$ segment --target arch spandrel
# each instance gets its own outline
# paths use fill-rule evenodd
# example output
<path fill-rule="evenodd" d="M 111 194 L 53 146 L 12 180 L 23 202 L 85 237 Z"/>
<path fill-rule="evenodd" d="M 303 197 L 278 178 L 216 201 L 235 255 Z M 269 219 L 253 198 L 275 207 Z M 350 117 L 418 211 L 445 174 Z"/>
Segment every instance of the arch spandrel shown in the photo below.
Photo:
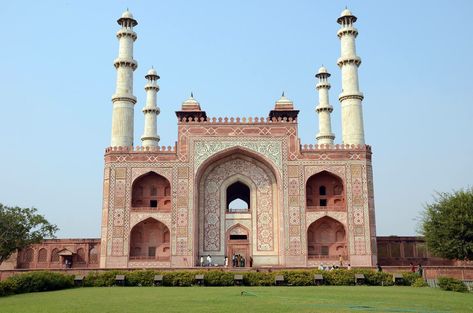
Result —
<path fill-rule="evenodd" d="M 171 226 L 171 218 L 169 214 L 170 213 L 148 212 L 145 212 L 141 213 L 132 213 L 130 217 L 130 224 L 129 228 L 130 230 L 135 226 L 145 220 L 149 218 L 153 219 L 159 222 L 160 222 L 170 229 L 171 229 L 170 224 Z"/>
<path fill-rule="evenodd" d="M 237 141 L 220 140 L 218 141 L 194 141 L 194 170 L 198 179 L 202 174 L 208 165 L 227 156 L 238 153 L 250 156 L 264 163 L 268 164 L 278 180 L 281 174 L 281 170 L 283 162 L 282 153 L 282 141 L 267 141 L 263 140 L 253 141 L 247 140 Z"/>
<path fill-rule="evenodd" d="M 172 168 L 161 168 L 152 167 L 154 168 L 148 167 L 138 167 L 136 168 L 132 168 L 131 171 L 131 182 L 133 185 L 135 181 L 141 177 L 149 173 L 154 173 L 158 175 L 162 176 L 168 180 L 171 185 L 172 185 Z"/>
<path fill-rule="evenodd" d="M 307 185 L 308 180 L 313 176 L 317 174 L 319 174 L 323 172 L 327 172 L 329 174 L 336 176 L 341 179 L 344 184 L 346 184 L 346 168 L 343 164 L 339 166 L 305 166 L 304 185 Z"/>

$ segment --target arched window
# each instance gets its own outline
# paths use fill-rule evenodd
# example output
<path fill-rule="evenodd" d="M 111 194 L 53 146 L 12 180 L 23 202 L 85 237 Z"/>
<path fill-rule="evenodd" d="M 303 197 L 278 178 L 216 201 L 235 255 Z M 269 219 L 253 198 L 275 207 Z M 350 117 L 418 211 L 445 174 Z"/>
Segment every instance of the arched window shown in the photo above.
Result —
<path fill-rule="evenodd" d="M 45 248 L 41 248 L 38 253 L 38 262 L 43 263 L 47 262 L 47 250 Z"/>
<path fill-rule="evenodd" d="M 171 208 L 170 185 L 169 181 L 164 177 L 153 172 L 150 172 L 140 177 L 133 183 L 132 192 L 132 208 L 138 208 L 150 210 L 168 210 Z"/>
<path fill-rule="evenodd" d="M 94 246 L 90 249 L 89 254 L 89 263 L 92 264 L 97 264 L 98 262 L 98 255 L 96 246 Z"/>
<path fill-rule="evenodd" d="M 247 213 L 250 209 L 250 188 L 246 185 L 238 181 L 228 187 L 226 191 L 227 199 L 227 212 L 232 213 Z"/>
<path fill-rule="evenodd" d="M 77 248 L 76 255 L 76 262 L 79 263 L 85 263 L 85 252 L 83 248 L 79 248 L 78 250 Z"/>
<path fill-rule="evenodd" d="M 54 248 L 51 253 L 51 262 L 55 263 L 59 262 L 60 256 L 59 258 L 58 249 L 56 248 Z"/>
<path fill-rule="evenodd" d="M 34 250 L 32 248 L 28 248 L 24 253 L 24 257 L 23 258 L 24 262 L 29 263 L 33 261 L 34 257 Z"/>
<path fill-rule="evenodd" d="M 322 185 L 322 186 L 319 187 L 319 195 L 326 195 L 326 187 Z"/>

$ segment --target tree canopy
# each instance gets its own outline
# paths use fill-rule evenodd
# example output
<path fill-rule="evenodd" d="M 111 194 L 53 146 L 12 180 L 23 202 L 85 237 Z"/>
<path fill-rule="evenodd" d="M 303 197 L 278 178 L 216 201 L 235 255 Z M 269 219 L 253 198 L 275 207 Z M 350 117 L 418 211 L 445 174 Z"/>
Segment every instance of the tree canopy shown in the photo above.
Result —
<path fill-rule="evenodd" d="M 452 193 L 438 193 L 433 203 L 426 205 L 421 220 L 421 231 L 425 238 L 428 247 L 431 252 L 438 256 L 450 259 L 473 260 L 473 188 L 455 191 Z"/>
<path fill-rule="evenodd" d="M 58 229 L 56 225 L 50 224 L 42 215 L 38 214 L 36 208 L 7 207 L 0 203 L 0 264 L 9 257 L 18 249 L 21 249 L 29 245 L 40 242 L 46 238 L 53 238 L 55 233 Z"/>

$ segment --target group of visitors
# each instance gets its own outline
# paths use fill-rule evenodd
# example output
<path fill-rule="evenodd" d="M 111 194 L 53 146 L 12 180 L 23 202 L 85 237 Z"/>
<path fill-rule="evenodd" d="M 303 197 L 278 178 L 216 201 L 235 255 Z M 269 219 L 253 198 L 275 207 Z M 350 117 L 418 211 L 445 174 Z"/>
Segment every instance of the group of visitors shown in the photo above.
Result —
<path fill-rule="evenodd" d="M 246 261 L 244 257 L 239 254 L 235 254 L 233 255 L 232 256 L 232 266 L 235 267 L 245 267 L 246 263 Z M 250 258 L 250 267 L 251 265 L 251 256 Z"/>
<path fill-rule="evenodd" d="M 411 272 L 419 274 L 422 278 L 423 276 L 423 272 L 424 270 L 421 264 L 419 263 L 417 267 L 411 262 L 410 265 Z"/>
<path fill-rule="evenodd" d="M 204 257 L 202 256 L 200 256 L 200 265 L 201 267 L 208 266 L 208 267 L 212 266 L 212 258 L 209 254 L 206 258 L 206 263 L 204 263 Z"/>
<path fill-rule="evenodd" d="M 242 255 L 238 254 L 234 254 L 233 256 L 232 254 L 232 266 L 235 267 L 244 267 L 248 265 L 251 267 L 252 265 L 252 261 L 253 261 L 251 257 L 250 256 L 248 261 Z M 217 266 L 217 264 L 213 264 L 212 262 L 212 258 L 209 254 L 204 260 L 204 256 L 200 256 L 200 266 L 202 267 L 206 267 Z M 228 261 L 229 261 L 227 256 L 225 256 L 224 261 L 224 266 L 228 268 Z"/>
<path fill-rule="evenodd" d="M 66 258 L 64 262 L 64 265 L 66 269 L 68 269 L 72 268 L 72 261 L 68 258 Z"/>
<path fill-rule="evenodd" d="M 322 262 L 318 267 L 319 270 L 328 271 L 339 269 L 341 268 L 340 266 L 336 265 L 324 265 Z M 348 269 L 351 269 L 351 265 L 349 263 L 347 266 Z"/>

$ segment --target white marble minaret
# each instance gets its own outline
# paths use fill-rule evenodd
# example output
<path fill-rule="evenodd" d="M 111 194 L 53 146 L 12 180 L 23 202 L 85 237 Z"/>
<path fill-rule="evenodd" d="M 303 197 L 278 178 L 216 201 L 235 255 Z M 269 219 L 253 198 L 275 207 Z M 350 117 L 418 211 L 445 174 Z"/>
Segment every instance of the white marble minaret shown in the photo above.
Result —
<path fill-rule="evenodd" d="M 335 136 L 332 132 L 331 125 L 331 115 L 333 108 L 329 102 L 329 96 L 328 92 L 331 86 L 328 80 L 329 74 L 326 68 L 322 66 L 318 71 L 319 72 L 315 75 L 319 80 L 316 87 L 319 93 L 319 103 L 316 108 L 317 113 L 319 118 L 319 132 L 316 136 L 317 144 L 333 144 Z"/>
<path fill-rule="evenodd" d="M 133 132 L 134 106 L 136 102 L 136 98 L 133 94 L 133 72 L 137 67 L 137 63 L 133 58 L 133 44 L 138 37 L 132 28 L 138 24 L 131 13 L 127 9 L 117 21 L 121 28 L 117 33 L 117 37 L 119 41 L 119 52 L 118 57 L 114 60 L 114 65 L 117 71 L 116 89 L 115 93 L 112 97 L 113 106 L 112 121 L 112 127 L 111 146 L 133 146 Z"/>
<path fill-rule="evenodd" d="M 341 104 L 342 120 L 342 142 L 345 144 L 364 144 L 364 132 L 362 106 L 363 94 L 359 91 L 358 74 L 358 68 L 361 63 L 361 59 L 356 54 L 355 40 L 358 34 L 357 30 L 353 25 L 357 19 L 348 9 L 345 9 L 337 20 L 341 27 L 337 34 L 341 42 L 341 55 L 337 63 L 341 70 L 342 78 L 342 91 L 339 96 L 339 100 Z"/>
<path fill-rule="evenodd" d="M 142 142 L 142 146 L 147 147 L 154 147 L 158 146 L 160 138 L 157 134 L 157 116 L 160 112 L 160 110 L 156 103 L 157 92 L 159 91 L 159 86 L 156 81 L 160 78 L 157 74 L 156 69 L 150 69 L 145 77 L 147 79 L 147 83 L 145 89 L 147 96 L 146 104 L 142 111 L 143 111 L 144 115 L 144 133 L 141 138 Z"/>

